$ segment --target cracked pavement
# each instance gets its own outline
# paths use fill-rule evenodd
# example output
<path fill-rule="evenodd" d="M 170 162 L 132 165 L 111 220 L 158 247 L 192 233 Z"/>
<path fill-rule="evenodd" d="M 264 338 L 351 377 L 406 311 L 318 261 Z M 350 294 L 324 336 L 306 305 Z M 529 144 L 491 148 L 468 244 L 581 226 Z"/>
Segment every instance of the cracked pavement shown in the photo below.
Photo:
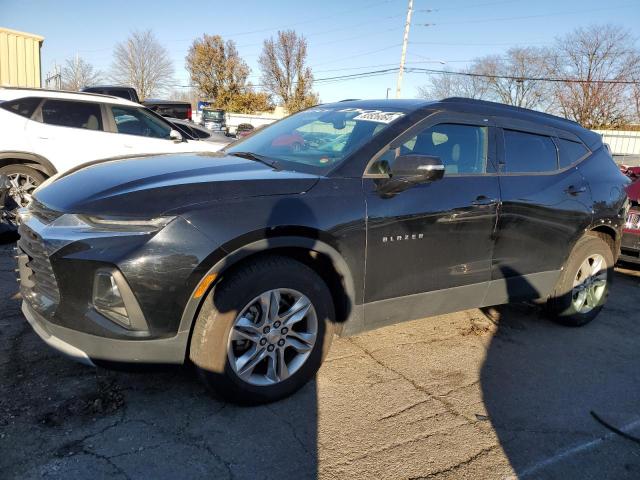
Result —
<path fill-rule="evenodd" d="M 160 367 L 139 372 L 111 371 L 80 366 L 49 349 L 31 330 L 21 313 L 9 246 L 0 247 L 0 475 L 3 479 L 62 478 L 164 479 L 379 478 L 407 479 L 550 478 L 640 478 L 640 445 L 610 432 L 590 416 L 592 410 L 616 427 L 633 426 L 627 433 L 640 437 L 640 314 L 636 308 L 640 290 L 640 271 L 618 269 L 608 306 L 592 324 L 578 329 L 558 326 L 544 319 L 536 308 L 523 305 L 468 311 L 401 324 L 349 338 L 337 338 L 317 379 L 291 398 L 270 405 L 248 408 L 224 403 L 208 394 L 188 368 Z"/>

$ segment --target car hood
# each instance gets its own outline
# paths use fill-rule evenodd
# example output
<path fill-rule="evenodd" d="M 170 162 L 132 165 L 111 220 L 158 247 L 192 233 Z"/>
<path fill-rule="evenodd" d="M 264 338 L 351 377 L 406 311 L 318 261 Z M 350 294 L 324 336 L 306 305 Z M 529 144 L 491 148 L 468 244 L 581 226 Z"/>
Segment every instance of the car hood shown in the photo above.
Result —
<path fill-rule="evenodd" d="M 261 196 L 295 194 L 307 191 L 317 182 L 319 176 L 291 171 L 274 169 L 262 163 L 220 153 L 191 153 L 114 159 L 99 161 L 69 172 L 46 183 L 35 192 L 35 199 L 49 208 L 60 212 L 108 216 L 152 217 L 170 212 L 178 214 L 189 206 L 212 201 Z"/>

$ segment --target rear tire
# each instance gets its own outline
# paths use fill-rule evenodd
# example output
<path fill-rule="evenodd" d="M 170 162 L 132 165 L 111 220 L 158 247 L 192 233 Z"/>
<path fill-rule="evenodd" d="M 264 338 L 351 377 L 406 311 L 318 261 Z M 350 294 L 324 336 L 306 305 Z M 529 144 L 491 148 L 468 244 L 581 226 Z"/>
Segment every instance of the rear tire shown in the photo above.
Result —
<path fill-rule="evenodd" d="M 258 404 L 272 402 L 291 395 L 314 377 L 329 349 L 333 336 L 334 308 L 331 295 L 324 281 L 309 267 L 288 257 L 270 256 L 241 266 L 221 281 L 208 295 L 196 320 L 190 346 L 190 356 L 202 381 L 217 394 L 230 401 L 242 404 Z"/>
<path fill-rule="evenodd" d="M 607 299 L 611 282 L 613 278 L 614 257 L 610 247 L 603 239 L 595 235 L 589 234 L 579 239 L 566 262 L 555 289 L 546 305 L 546 310 L 550 318 L 560 324 L 577 327 L 585 325 L 594 319 L 602 309 Z"/>

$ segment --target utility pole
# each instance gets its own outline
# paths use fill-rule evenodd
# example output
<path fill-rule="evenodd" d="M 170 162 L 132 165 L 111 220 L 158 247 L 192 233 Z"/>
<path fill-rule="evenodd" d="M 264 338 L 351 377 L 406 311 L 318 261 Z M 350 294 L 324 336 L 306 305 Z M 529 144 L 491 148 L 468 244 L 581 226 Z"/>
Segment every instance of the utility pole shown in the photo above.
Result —
<path fill-rule="evenodd" d="M 398 75 L 396 93 L 396 98 L 400 98 L 402 82 L 404 70 L 409 33 L 413 8 L 413 0 L 409 0 L 408 7 L 407 16 L 405 25 L 401 57 L 399 70 Z"/>

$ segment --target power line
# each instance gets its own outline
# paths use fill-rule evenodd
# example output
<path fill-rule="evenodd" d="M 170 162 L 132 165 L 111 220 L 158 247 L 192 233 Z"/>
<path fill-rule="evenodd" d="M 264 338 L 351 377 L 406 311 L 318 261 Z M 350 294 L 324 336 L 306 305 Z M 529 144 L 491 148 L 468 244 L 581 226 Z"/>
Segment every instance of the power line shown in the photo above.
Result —
<path fill-rule="evenodd" d="M 603 11 L 609 11 L 617 8 L 634 7 L 638 4 L 623 4 L 621 5 L 614 5 L 602 8 L 586 9 L 561 12 L 558 12 L 550 14 L 542 14 L 521 16 L 505 17 L 499 17 L 480 19 L 463 20 L 455 21 L 423 24 L 420 26 L 429 26 L 452 25 L 469 24 L 516 20 L 540 18 L 545 18 L 594 12 Z"/>
<path fill-rule="evenodd" d="M 534 81 L 564 83 L 577 83 L 586 84 L 590 83 L 631 85 L 640 84 L 640 81 L 607 79 L 592 80 L 565 78 L 543 77 L 527 77 L 519 76 L 497 75 L 452 71 L 414 67 L 408 67 L 404 70 L 409 73 L 444 74 L 473 77 L 497 79 L 506 79 L 518 81 Z M 314 80 L 314 84 L 321 84 L 380 76 L 395 73 L 399 70 L 399 67 L 390 68 L 328 77 L 319 78 Z M 173 87 L 190 88 L 194 88 L 194 85 L 169 85 Z M 266 85 L 251 85 L 255 88 L 262 88 Z"/>
<path fill-rule="evenodd" d="M 475 4 L 469 5 L 464 6 L 465 9 L 479 8 L 504 4 L 515 3 L 519 3 L 525 0 L 498 0 L 500 1 L 495 1 L 484 3 Z M 456 7 L 432 8 L 423 9 L 419 9 L 415 12 L 426 12 L 430 13 L 434 12 L 449 11 L 454 10 L 458 11 L 463 7 L 460 6 Z"/>
<path fill-rule="evenodd" d="M 572 83 L 589 84 L 589 83 L 621 85 L 633 85 L 640 84 L 640 81 L 628 80 L 602 79 L 594 79 L 590 80 L 584 79 L 560 78 L 548 77 L 528 77 L 520 76 L 500 75 L 484 74 L 468 72 L 462 72 L 439 70 L 414 67 L 410 69 L 413 73 L 422 72 L 429 74 L 446 74 L 473 77 L 496 79 L 505 79 L 519 81 L 537 81 L 561 83 Z"/>
<path fill-rule="evenodd" d="M 311 67 L 314 68 L 317 66 L 329 64 L 338 62 L 343 60 L 347 60 L 364 56 L 370 55 L 395 48 L 397 48 L 403 44 L 395 44 L 393 45 L 374 50 L 363 52 L 348 56 L 344 57 L 335 58 L 329 61 L 317 63 Z"/>

